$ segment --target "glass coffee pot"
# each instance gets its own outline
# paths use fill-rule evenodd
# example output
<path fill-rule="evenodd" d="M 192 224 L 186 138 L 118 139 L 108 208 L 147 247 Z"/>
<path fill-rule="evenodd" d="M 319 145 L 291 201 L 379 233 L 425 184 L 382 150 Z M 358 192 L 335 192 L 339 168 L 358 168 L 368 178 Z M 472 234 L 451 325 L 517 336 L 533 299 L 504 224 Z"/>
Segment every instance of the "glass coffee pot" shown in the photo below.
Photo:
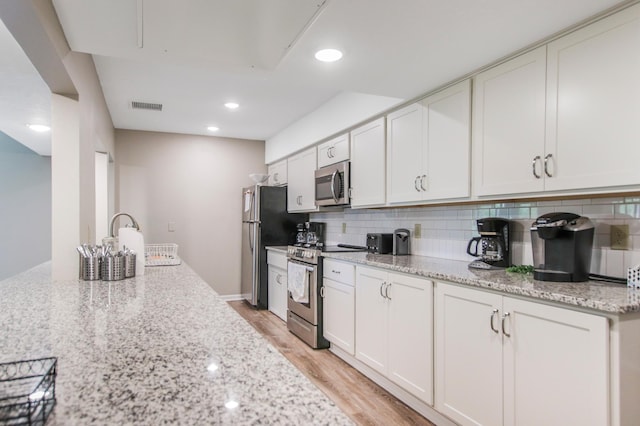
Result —
<path fill-rule="evenodd" d="M 294 246 L 304 246 L 307 242 L 307 231 L 306 224 L 304 223 L 298 223 L 296 226 L 297 230 L 295 242 Z"/>

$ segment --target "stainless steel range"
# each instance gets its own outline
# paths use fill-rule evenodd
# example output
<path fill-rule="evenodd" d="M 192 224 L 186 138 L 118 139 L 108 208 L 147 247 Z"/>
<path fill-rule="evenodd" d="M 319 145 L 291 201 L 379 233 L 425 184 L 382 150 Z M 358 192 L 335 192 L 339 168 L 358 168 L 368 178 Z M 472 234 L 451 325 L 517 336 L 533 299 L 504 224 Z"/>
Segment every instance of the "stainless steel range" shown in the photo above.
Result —
<path fill-rule="evenodd" d="M 322 267 L 323 253 L 330 252 L 365 251 L 367 247 L 347 246 L 325 246 L 320 245 L 311 247 L 293 246 L 288 246 L 288 303 L 287 326 L 289 330 L 313 348 L 329 348 L 329 342 L 323 337 L 323 298 Z M 300 280 L 305 287 L 303 291 L 299 291 L 301 286 Z"/>
<path fill-rule="evenodd" d="M 323 326 L 322 322 L 323 308 L 323 300 L 321 295 L 322 285 L 322 264 L 321 251 L 314 247 L 302 247 L 288 246 L 288 303 L 287 326 L 289 330 L 313 348 L 329 348 L 329 343 L 323 336 Z M 294 300 L 295 296 L 293 288 L 301 285 L 293 281 L 300 278 L 300 268 L 305 275 L 302 286 L 306 286 L 307 297 L 306 303 L 303 298 L 299 297 Z M 299 267 L 298 272 L 294 269 Z"/>

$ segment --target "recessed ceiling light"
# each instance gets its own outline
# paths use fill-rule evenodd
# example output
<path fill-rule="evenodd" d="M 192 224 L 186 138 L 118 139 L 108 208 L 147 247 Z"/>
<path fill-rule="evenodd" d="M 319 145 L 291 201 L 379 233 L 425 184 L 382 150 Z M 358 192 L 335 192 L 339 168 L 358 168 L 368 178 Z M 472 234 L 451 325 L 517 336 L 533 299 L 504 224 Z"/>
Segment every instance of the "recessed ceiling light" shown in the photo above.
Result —
<path fill-rule="evenodd" d="M 208 130 L 212 132 L 215 132 L 219 130 L 219 128 L 215 126 L 208 126 L 207 129 Z"/>
<path fill-rule="evenodd" d="M 342 52 L 336 49 L 323 49 L 316 52 L 315 57 L 318 60 L 324 62 L 333 62 L 341 59 L 343 55 Z"/>
<path fill-rule="evenodd" d="M 238 407 L 239 405 L 238 401 L 230 400 L 225 403 L 225 407 L 229 409 L 233 409 Z"/>
<path fill-rule="evenodd" d="M 237 109 L 239 106 L 239 104 L 234 102 L 227 102 L 229 103 L 225 103 L 224 106 L 229 109 Z"/>
<path fill-rule="evenodd" d="M 46 132 L 51 130 L 49 126 L 38 124 L 27 124 L 27 127 L 32 130 L 38 132 Z"/>

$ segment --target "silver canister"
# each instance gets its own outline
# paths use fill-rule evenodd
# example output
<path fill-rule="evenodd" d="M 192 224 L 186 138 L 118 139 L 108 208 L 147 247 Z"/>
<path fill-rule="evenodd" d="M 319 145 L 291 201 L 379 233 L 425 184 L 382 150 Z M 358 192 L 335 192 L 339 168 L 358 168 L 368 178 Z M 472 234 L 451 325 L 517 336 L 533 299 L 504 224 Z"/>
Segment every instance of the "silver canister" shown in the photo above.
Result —
<path fill-rule="evenodd" d="M 102 274 L 102 280 L 108 281 L 112 281 L 121 280 L 125 278 L 125 256 L 119 254 L 108 256 L 103 257 L 101 270 Z"/>
<path fill-rule="evenodd" d="M 79 278 L 83 280 L 87 280 L 92 281 L 101 279 L 101 257 L 95 256 L 85 257 L 81 255 L 79 258 Z"/>
<path fill-rule="evenodd" d="M 136 273 L 136 253 L 131 251 L 125 253 L 124 258 L 125 271 L 124 274 L 125 278 L 135 277 Z"/>

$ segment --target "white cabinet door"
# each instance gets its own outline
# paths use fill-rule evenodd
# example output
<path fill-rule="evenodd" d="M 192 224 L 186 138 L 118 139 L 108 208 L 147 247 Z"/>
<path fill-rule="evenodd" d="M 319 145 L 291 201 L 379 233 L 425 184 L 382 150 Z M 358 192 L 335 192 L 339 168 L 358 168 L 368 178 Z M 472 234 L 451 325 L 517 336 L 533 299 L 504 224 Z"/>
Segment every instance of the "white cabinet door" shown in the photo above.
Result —
<path fill-rule="evenodd" d="M 351 195 L 351 208 L 379 206 L 384 205 L 386 201 L 386 193 L 385 189 L 386 181 L 385 144 L 385 132 L 384 117 L 353 130 L 350 135 L 351 143 L 351 160 L 350 169 L 352 194 Z"/>
<path fill-rule="evenodd" d="M 547 123 L 547 150 L 553 157 L 551 172 L 553 178 L 547 179 L 546 189 L 557 190 L 627 185 L 637 185 L 640 181 L 640 169 L 638 163 L 640 149 L 640 6 L 636 5 L 548 44 Z"/>
<path fill-rule="evenodd" d="M 287 163 L 288 171 L 287 203 L 289 212 L 310 211 L 318 210 L 315 204 L 315 188 L 316 152 L 316 148 L 314 147 L 289 158 Z"/>
<path fill-rule="evenodd" d="M 387 319 L 388 300 L 383 297 L 383 286 L 387 277 L 387 272 L 376 269 L 356 266 L 356 358 L 381 373 L 386 375 L 388 366 Z"/>
<path fill-rule="evenodd" d="M 446 284 L 439 282 L 435 285 L 435 408 L 462 425 L 502 425 L 503 421 L 502 406 L 502 336 L 494 331 L 500 329 L 499 310 L 501 303 L 501 296 L 486 292 Z"/>
<path fill-rule="evenodd" d="M 342 161 L 349 160 L 349 133 L 342 135 L 318 145 L 318 168 L 322 167 Z"/>
<path fill-rule="evenodd" d="M 504 401 L 505 425 L 609 425 L 609 362 L 609 330 L 607 318 L 505 297 L 503 301 L 503 311 L 510 314 L 505 324 L 505 332 L 511 336 L 504 338 Z"/>
<path fill-rule="evenodd" d="M 286 159 L 268 166 L 269 182 L 269 186 L 282 186 L 287 184 L 287 163 Z"/>
<path fill-rule="evenodd" d="M 602 317 L 438 282 L 436 284 L 435 319 L 436 349 L 436 409 L 463 425 L 609 425 L 609 328 L 607 319 Z"/>
<path fill-rule="evenodd" d="M 466 197 L 470 196 L 470 125 L 471 105 L 470 80 L 465 80 L 422 101 L 424 117 L 423 122 L 424 135 L 423 162 L 420 186 L 423 192 L 422 199 L 427 200 L 434 200 Z"/>
<path fill-rule="evenodd" d="M 387 199 L 389 203 L 401 203 L 421 200 L 422 195 L 419 184 L 422 174 L 423 110 L 422 103 L 415 103 L 387 115 Z"/>
<path fill-rule="evenodd" d="M 287 316 L 287 271 L 269 264 L 268 269 L 268 309 L 280 318 L 285 321 Z"/>
<path fill-rule="evenodd" d="M 324 328 L 323 333 L 325 338 L 330 341 L 332 346 L 334 345 L 339 347 L 351 355 L 355 355 L 355 288 L 349 285 L 343 284 L 325 277 L 323 280 L 323 292 L 324 296 L 323 313 Z"/>
<path fill-rule="evenodd" d="M 541 47 L 477 75 L 474 79 L 472 134 L 473 158 L 473 193 L 479 196 L 511 194 L 540 191 L 544 190 L 544 173 L 543 169 L 545 136 L 546 47 Z"/>
<path fill-rule="evenodd" d="M 384 293 L 389 297 L 389 313 L 388 338 L 389 362 L 388 377 L 402 387 L 430 405 L 433 405 L 433 310 L 433 284 L 429 280 L 390 273 L 388 279 L 388 285 Z"/>

